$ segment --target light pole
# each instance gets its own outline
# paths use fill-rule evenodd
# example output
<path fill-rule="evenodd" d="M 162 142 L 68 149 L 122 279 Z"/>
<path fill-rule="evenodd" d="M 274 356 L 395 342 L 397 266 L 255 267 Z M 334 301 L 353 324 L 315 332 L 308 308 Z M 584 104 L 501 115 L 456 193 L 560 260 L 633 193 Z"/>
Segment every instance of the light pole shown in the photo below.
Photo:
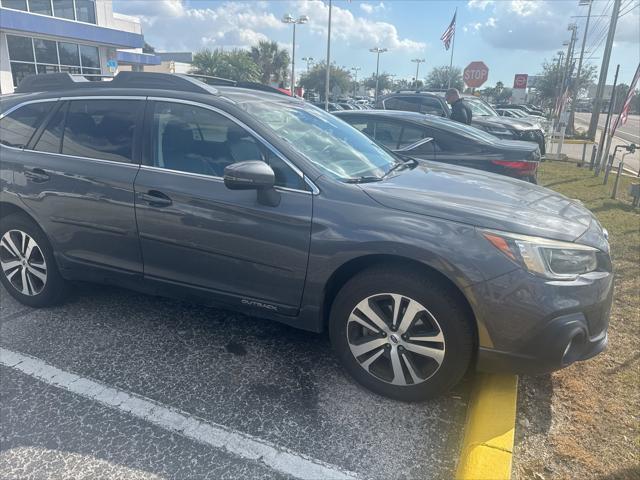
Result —
<path fill-rule="evenodd" d="M 314 58 L 312 57 L 304 57 L 303 56 L 302 61 L 305 61 L 307 64 L 307 73 L 308 73 L 310 69 L 310 65 L 314 63 Z"/>
<path fill-rule="evenodd" d="M 416 90 L 418 87 L 418 79 L 419 69 L 420 63 L 424 63 L 426 61 L 424 58 L 420 59 L 416 58 L 417 59 L 412 59 L 411 62 L 413 62 L 417 64 L 416 67 L 416 73 L 415 80 Z"/>
<path fill-rule="evenodd" d="M 361 67 L 352 67 L 351 70 L 355 72 L 354 89 L 354 98 L 357 94 L 357 88 L 358 82 L 357 84 L 358 71 L 361 70 Z"/>
<path fill-rule="evenodd" d="M 376 71 L 376 80 L 375 97 L 375 101 L 377 105 L 378 96 L 379 78 L 379 64 L 380 54 L 388 51 L 387 48 L 374 47 L 369 50 L 370 52 L 375 53 L 377 54 Z"/>
<path fill-rule="evenodd" d="M 295 86 L 295 47 L 296 25 L 299 24 L 304 24 L 309 21 L 309 17 L 306 15 L 301 16 L 296 19 L 290 14 L 285 14 L 282 19 L 282 22 L 288 24 L 293 24 L 293 32 L 292 55 L 291 82 L 291 95 L 294 96 Z"/>

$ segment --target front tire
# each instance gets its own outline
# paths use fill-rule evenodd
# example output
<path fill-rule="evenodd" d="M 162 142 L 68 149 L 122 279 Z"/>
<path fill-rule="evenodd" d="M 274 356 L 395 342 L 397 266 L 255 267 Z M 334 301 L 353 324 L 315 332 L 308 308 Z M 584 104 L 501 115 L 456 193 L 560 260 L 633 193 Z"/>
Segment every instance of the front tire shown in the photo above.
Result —
<path fill-rule="evenodd" d="M 21 303 L 33 307 L 44 307 L 58 304 L 64 297 L 67 290 L 65 281 L 60 274 L 53 256 L 53 251 L 47 238 L 37 224 L 23 214 L 12 214 L 2 219 L 0 223 L 0 280 L 8 292 Z"/>
<path fill-rule="evenodd" d="M 439 396 L 458 383 L 465 373 L 472 359 L 474 340 L 472 321 L 458 296 L 435 279 L 420 273 L 395 269 L 372 268 L 357 275 L 347 282 L 338 294 L 333 304 L 330 317 L 330 338 L 342 364 L 355 380 L 376 393 L 402 401 L 418 401 Z"/>

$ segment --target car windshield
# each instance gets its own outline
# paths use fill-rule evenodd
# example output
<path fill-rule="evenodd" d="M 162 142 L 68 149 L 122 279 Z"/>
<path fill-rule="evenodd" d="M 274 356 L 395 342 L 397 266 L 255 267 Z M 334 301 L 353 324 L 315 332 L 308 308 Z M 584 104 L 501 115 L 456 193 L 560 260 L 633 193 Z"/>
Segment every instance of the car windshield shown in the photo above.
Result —
<path fill-rule="evenodd" d="M 381 178 L 394 167 L 402 162 L 384 149 L 376 144 L 368 137 L 333 115 L 307 103 L 296 104 L 277 102 L 251 100 L 238 103 L 238 105 L 290 144 L 314 164 L 335 178 L 348 181 L 366 178 L 373 179 Z"/>
<path fill-rule="evenodd" d="M 468 98 L 463 98 L 472 110 L 472 115 L 481 116 L 494 116 L 498 115 L 496 111 L 492 109 L 489 105 L 480 100 L 473 98 Z"/>

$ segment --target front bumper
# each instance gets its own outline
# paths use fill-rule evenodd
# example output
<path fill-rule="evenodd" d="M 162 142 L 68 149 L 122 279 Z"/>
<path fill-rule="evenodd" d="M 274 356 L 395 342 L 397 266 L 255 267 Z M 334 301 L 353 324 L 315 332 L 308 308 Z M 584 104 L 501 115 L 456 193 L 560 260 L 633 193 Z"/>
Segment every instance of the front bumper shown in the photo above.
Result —
<path fill-rule="evenodd" d="M 594 272 L 580 277 L 574 281 L 550 281 L 535 276 L 523 270 L 518 270 L 479 285 L 468 287 L 469 296 L 475 304 L 479 333 L 479 346 L 477 362 L 477 369 L 490 372 L 539 374 L 558 370 L 578 361 L 585 360 L 598 354 L 606 348 L 608 339 L 607 332 L 613 293 L 613 274 L 609 272 Z"/>

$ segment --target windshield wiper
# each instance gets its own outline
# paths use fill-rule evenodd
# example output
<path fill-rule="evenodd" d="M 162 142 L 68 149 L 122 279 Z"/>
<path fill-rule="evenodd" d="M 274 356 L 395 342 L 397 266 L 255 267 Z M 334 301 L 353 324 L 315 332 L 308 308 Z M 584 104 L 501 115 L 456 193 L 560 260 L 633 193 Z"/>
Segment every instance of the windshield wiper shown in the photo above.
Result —
<path fill-rule="evenodd" d="M 384 178 L 383 177 L 371 176 L 362 176 L 358 177 L 348 178 L 344 180 L 347 183 L 367 183 L 380 181 Z"/>
<path fill-rule="evenodd" d="M 407 159 L 400 163 L 398 163 L 392 167 L 386 172 L 382 178 L 385 178 L 389 176 L 392 172 L 400 169 L 401 168 L 408 167 L 409 164 L 417 165 L 418 161 L 412 158 L 407 158 Z"/>

